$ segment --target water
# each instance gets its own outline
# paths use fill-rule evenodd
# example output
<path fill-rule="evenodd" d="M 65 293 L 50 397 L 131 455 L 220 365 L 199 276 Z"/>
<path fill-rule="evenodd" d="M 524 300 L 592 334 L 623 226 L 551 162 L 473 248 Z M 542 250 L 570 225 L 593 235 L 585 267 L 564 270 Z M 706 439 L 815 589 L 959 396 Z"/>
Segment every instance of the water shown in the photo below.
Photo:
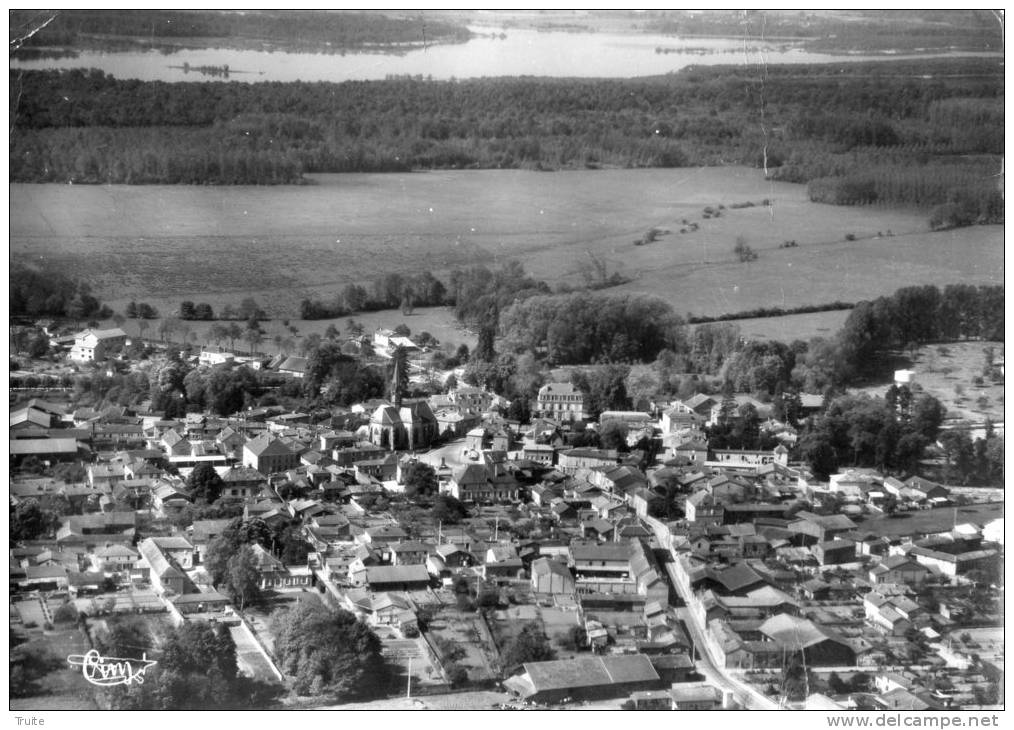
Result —
<path fill-rule="evenodd" d="M 199 81 L 227 79 L 231 81 L 315 81 L 334 82 L 383 79 L 391 75 L 420 75 L 437 79 L 515 76 L 599 78 L 627 78 L 671 73 L 692 65 L 761 65 L 767 63 L 818 63 L 931 57 L 895 55 L 882 56 L 832 55 L 805 52 L 791 42 L 766 41 L 756 38 L 684 38 L 660 35 L 549 32 L 509 29 L 505 38 L 491 37 L 492 28 L 472 28 L 481 35 L 461 44 L 431 46 L 394 53 L 356 51 L 342 54 L 300 53 L 221 49 L 121 52 L 83 51 L 73 58 L 10 59 L 10 69 L 48 69 L 97 68 L 117 78 L 150 81 Z M 228 77 L 195 70 L 201 67 L 229 67 Z"/>

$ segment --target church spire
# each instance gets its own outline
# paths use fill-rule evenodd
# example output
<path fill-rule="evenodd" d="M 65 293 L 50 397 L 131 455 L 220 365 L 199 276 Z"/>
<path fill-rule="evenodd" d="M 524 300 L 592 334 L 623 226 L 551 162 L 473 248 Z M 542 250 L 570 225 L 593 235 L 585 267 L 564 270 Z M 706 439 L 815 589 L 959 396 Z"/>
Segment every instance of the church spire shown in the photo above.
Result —
<path fill-rule="evenodd" d="M 395 408 L 400 409 L 402 404 L 401 379 L 401 369 L 403 365 L 403 358 L 396 352 L 394 358 L 394 362 L 392 382 L 392 400 Z"/>

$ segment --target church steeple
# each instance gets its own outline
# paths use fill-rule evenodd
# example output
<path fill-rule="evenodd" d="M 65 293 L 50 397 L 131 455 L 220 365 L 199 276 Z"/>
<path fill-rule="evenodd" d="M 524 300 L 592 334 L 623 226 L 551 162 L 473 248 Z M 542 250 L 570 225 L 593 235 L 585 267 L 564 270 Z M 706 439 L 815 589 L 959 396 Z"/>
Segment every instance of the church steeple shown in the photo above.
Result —
<path fill-rule="evenodd" d="M 402 404 L 401 379 L 401 369 L 404 360 L 396 353 L 394 358 L 394 363 L 392 381 L 392 398 L 393 404 L 396 409 L 400 409 Z"/>

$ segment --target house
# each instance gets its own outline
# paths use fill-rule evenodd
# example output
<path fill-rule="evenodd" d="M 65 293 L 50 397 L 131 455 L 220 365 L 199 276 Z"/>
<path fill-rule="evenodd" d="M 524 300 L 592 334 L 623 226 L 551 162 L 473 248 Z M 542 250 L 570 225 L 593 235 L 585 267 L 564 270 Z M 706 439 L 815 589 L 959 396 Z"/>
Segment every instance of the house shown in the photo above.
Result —
<path fill-rule="evenodd" d="M 157 484 L 152 492 L 152 503 L 156 510 L 163 512 L 180 509 L 191 502 L 191 496 L 178 482 L 166 480 L 160 480 Z"/>
<path fill-rule="evenodd" d="M 634 692 L 661 689 L 660 677 L 645 654 L 632 655 L 580 656 L 571 659 L 524 663 L 520 673 L 503 681 L 504 687 L 525 700 L 537 703 L 556 703 L 568 698 L 575 700 L 600 700 L 606 698 L 627 696 Z"/>
<path fill-rule="evenodd" d="M 198 357 L 198 365 L 213 366 L 233 362 L 235 358 L 235 354 L 231 351 L 227 351 L 217 346 L 207 346 L 202 349 Z"/>
<path fill-rule="evenodd" d="M 558 469 L 566 475 L 575 475 L 579 469 L 587 468 L 616 466 L 619 462 L 619 453 L 614 450 L 606 450 L 580 447 L 558 452 Z"/>
<path fill-rule="evenodd" d="M 185 538 L 180 536 L 174 537 L 163 537 L 157 536 L 148 539 L 152 541 L 164 555 L 168 557 L 175 565 L 188 570 L 194 566 L 194 549 L 192 544 Z"/>
<path fill-rule="evenodd" d="M 24 438 L 24 439 L 9 439 L 9 450 L 10 462 L 12 466 L 19 466 L 27 457 L 33 457 L 42 461 L 52 463 L 73 461 L 78 458 L 80 446 L 75 438 Z"/>
<path fill-rule="evenodd" d="M 694 465 L 703 464 L 706 462 L 708 453 L 708 443 L 697 440 L 688 440 L 680 443 L 671 449 L 671 456 L 681 461 L 681 463 L 686 463 Z"/>
<path fill-rule="evenodd" d="M 435 411 L 434 415 L 439 435 L 450 439 L 459 438 L 480 425 L 481 417 L 478 413 L 468 410 L 460 410 L 453 408 L 445 408 Z"/>
<path fill-rule="evenodd" d="M 796 514 L 796 519 L 789 523 L 787 529 L 796 534 L 798 543 L 805 545 L 832 540 L 838 535 L 856 530 L 856 525 L 847 517 L 840 514 L 821 516 L 808 511 L 801 511 Z"/>
<path fill-rule="evenodd" d="M 700 490 L 686 499 L 684 505 L 685 517 L 688 522 L 699 524 L 721 524 L 724 519 L 724 508 L 711 493 L 705 490 Z"/>
<path fill-rule="evenodd" d="M 723 704 L 723 694 L 720 689 L 712 685 L 704 683 L 681 683 L 671 688 L 668 693 L 671 701 L 672 709 L 683 711 L 709 711 L 721 709 Z"/>
<path fill-rule="evenodd" d="M 198 613 L 215 613 L 224 611 L 231 602 L 229 597 L 215 590 L 205 591 L 206 592 L 191 593 L 175 596 L 171 600 L 172 604 L 181 614 L 186 615 Z"/>
<path fill-rule="evenodd" d="M 308 370 L 308 359 L 304 357 L 299 357 L 293 356 L 288 358 L 278 366 L 277 371 L 278 373 L 290 376 L 299 379 L 304 379 Z"/>
<path fill-rule="evenodd" d="M 855 562 L 856 558 L 856 544 L 850 540 L 835 539 L 818 543 L 812 546 L 811 550 L 821 566 L 836 565 Z"/>
<path fill-rule="evenodd" d="M 411 541 L 407 540 L 396 543 L 391 546 L 392 560 L 392 565 L 425 565 L 427 557 L 434 547 L 431 544 L 418 541 Z"/>
<path fill-rule="evenodd" d="M 771 451 L 765 451 L 734 449 L 714 449 L 712 453 L 714 458 L 708 462 L 717 466 L 728 467 L 753 467 L 770 464 L 776 464 L 787 467 L 789 451 L 784 445 L 779 444 Z"/>
<path fill-rule="evenodd" d="M 202 557 L 211 541 L 222 533 L 230 523 L 232 519 L 210 519 L 208 520 L 195 520 L 189 530 L 189 540 L 194 549 L 194 561 L 202 562 Z"/>
<path fill-rule="evenodd" d="M 291 469 L 295 469 L 299 464 L 299 455 L 280 440 L 266 434 L 262 435 L 248 441 L 243 445 L 243 455 L 242 462 L 243 466 L 253 469 L 265 475 L 281 472 Z"/>
<path fill-rule="evenodd" d="M 425 565 L 419 564 L 412 565 L 370 566 L 364 568 L 366 585 L 373 591 L 397 591 L 424 590 L 430 585 L 430 575 Z"/>
<path fill-rule="evenodd" d="M 221 496 L 244 499 L 258 496 L 267 485 L 267 479 L 264 474 L 248 466 L 234 465 L 221 474 L 222 484 Z"/>
<path fill-rule="evenodd" d="M 550 418 L 562 422 L 584 421 L 587 415 L 584 410 L 585 398 L 584 394 L 571 383 L 552 382 L 542 386 L 538 393 L 536 407 L 534 415 L 541 417 Z"/>
<path fill-rule="evenodd" d="M 881 563 L 870 570 L 868 575 L 870 582 L 875 585 L 882 584 L 900 584 L 918 586 L 925 582 L 931 575 L 930 569 L 907 555 L 892 555 L 883 559 Z"/>
<path fill-rule="evenodd" d="M 505 473 L 491 473 L 486 464 L 468 463 L 453 471 L 449 487 L 452 495 L 457 499 L 462 501 L 485 502 L 497 502 L 514 501 L 518 499 L 520 489 L 520 485 L 512 475 Z"/>
<path fill-rule="evenodd" d="M 76 335 L 68 357 L 72 360 L 82 362 L 100 362 L 105 360 L 125 346 L 127 337 L 126 333 L 122 329 L 115 328 L 106 330 L 87 329 Z"/>
<path fill-rule="evenodd" d="M 138 545 L 142 564 L 147 571 L 147 577 L 157 592 L 168 593 L 182 594 L 187 580 L 186 576 L 180 568 L 174 565 L 160 549 L 152 538 L 147 538 Z"/>
<path fill-rule="evenodd" d="M 575 591 L 575 582 L 574 577 L 566 565 L 558 561 L 544 557 L 535 560 L 531 566 L 531 583 L 533 592 L 549 594 L 568 594 L 572 595 Z"/>
<path fill-rule="evenodd" d="M 91 564 L 94 570 L 103 573 L 116 573 L 130 571 L 139 558 L 139 554 L 134 550 L 126 545 L 114 544 L 108 544 L 93 551 L 91 555 Z"/>
<path fill-rule="evenodd" d="M 309 587 L 312 583 L 312 574 L 308 571 L 292 571 L 279 559 L 256 542 L 251 545 L 260 577 L 260 586 L 261 590 L 298 587 Z"/>

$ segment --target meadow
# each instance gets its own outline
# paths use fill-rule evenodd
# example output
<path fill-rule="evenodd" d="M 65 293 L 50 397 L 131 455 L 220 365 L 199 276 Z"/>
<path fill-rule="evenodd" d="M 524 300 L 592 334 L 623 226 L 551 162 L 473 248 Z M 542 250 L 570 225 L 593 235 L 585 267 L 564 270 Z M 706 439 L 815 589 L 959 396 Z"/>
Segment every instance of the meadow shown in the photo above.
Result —
<path fill-rule="evenodd" d="M 959 282 L 993 284 L 1003 282 L 1003 227 L 986 226 L 930 233 L 924 211 L 811 204 L 804 185 L 766 181 L 761 170 L 739 167 L 707 168 L 541 172 L 500 170 L 315 175 L 312 185 L 260 187 L 10 185 L 11 255 L 25 260 L 49 262 L 90 281 L 99 296 L 120 312 L 129 300 L 148 301 L 164 312 L 176 310 L 181 299 L 205 300 L 218 308 L 252 294 L 273 317 L 294 318 L 303 297 L 326 298 L 349 283 L 368 283 L 384 273 L 429 270 L 439 276 L 454 267 L 518 260 L 537 278 L 579 286 L 586 283 L 594 258 L 630 280 L 613 291 L 652 294 L 667 300 L 680 314 L 715 315 L 763 306 L 791 306 L 871 298 L 910 284 Z M 741 236 L 759 257 L 741 264 L 732 249 Z M 654 243 L 635 245 L 652 228 L 660 230 Z M 731 208 L 749 201 L 754 207 Z M 707 206 L 719 216 L 705 216 Z"/>

